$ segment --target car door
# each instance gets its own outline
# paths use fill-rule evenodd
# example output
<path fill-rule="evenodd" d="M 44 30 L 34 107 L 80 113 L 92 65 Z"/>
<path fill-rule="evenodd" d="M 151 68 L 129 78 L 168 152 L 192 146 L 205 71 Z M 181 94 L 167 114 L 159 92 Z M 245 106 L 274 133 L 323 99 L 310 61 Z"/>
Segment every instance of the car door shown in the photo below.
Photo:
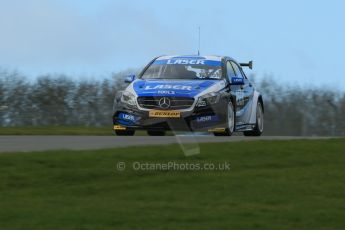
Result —
<path fill-rule="evenodd" d="M 254 89 L 252 85 L 243 72 L 241 67 L 235 62 L 234 61 L 230 61 L 231 65 L 232 65 L 235 76 L 235 77 L 242 78 L 243 78 L 244 85 L 233 85 L 231 86 L 231 90 L 235 93 L 236 97 L 237 113 L 236 112 L 237 123 L 247 124 L 249 122 L 251 111 L 251 105 L 250 107 L 253 97 L 254 93 Z"/>

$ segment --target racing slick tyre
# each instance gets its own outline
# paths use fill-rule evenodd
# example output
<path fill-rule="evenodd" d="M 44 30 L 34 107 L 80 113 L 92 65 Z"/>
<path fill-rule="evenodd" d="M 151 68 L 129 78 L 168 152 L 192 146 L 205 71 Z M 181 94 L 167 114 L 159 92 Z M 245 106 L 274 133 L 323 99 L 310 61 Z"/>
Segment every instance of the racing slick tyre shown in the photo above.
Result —
<path fill-rule="evenodd" d="M 147 133 L 149 136 L 165 136 L 166 132 L 165 131 L 155 130 L 148 130 Z"/>
<path fill-rule="evenodd" d="M 230 136 L 233 134 L 235 127 L 235 110 L 232 101 L 229 101 L 227 108 L 226 121 L 226 127 L 224 132 L 214 132 L 214 136 Z"/>
<path fill-rule="evenodd" d="M 247 131 L 243 132 L 244 136 L 261 136 L 263 132 L 264 124 L 264 114 L 262 105 L 259 101 L 257 105 L 256 116 L 256 123 L 254 129 L 251 131 Z"/>
<path fill-rule="evenodd" d="M 135 134 L 135 130 L 115 130 L 115 134 L 118 136 L 133 136 Z"/>

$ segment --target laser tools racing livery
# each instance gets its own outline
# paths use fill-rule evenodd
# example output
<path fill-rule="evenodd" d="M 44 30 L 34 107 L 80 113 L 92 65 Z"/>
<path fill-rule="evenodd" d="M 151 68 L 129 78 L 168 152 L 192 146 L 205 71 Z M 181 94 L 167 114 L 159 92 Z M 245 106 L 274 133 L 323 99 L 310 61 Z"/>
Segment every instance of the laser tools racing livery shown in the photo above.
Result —
<path fill-rule="evenodd" d="M 230 57 L 218 56 L 161 56 L 151 61 L 138 76 L 130 75 L 124 81 L 129 84 L 125 90 L 118 93 L 114 101 L 114 108 L 113 121 L 115 133 L 119 135 L 134 135 L 135 130 L 147 130 L 149 135 L 165 135 L 166 130 L 181 131 L 205 131 L 212 132 L 216 136 L 230 136 L 234 132 L 242 132 L 247 136 L 260 136 L 263 131 L 264 104 L 261 94 L 256 90 L 243 71 L 242 67 L 252 68 L 252 62 L 240 64 Z"/>

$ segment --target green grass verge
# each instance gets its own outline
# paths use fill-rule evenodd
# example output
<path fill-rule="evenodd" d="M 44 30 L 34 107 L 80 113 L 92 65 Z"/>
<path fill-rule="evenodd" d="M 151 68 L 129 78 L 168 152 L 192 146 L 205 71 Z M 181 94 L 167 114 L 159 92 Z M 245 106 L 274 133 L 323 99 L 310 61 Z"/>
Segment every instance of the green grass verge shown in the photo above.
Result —
<path fill-rule="evenodd" d="M 201 154 L 193 157 L 186 158 L 177 145 L 154 147 L 138 147 L 90 151 L 53 151 L 45 153 L 18 153 L 0 154 L 0 229 L 120 229 L 281 229 L 344 229 L 345 197 L 345 139 L 335 139 L 333 140 L 267 141 L 208 144 L 201 144 Z M 179 163 L 208 163 L 231 162 L 231 171 L 136 171 L 131 168 L 131 163 L 136 162 L 165 163 L 172 161 Z M 120 172 L 116 170 L 116 162 L 126 162 L 127 170 Z"/>
<path fill-rule="evenodd" d="M 111 135 L 112 133 L 112 126 L 106 127 L 97 127 L 75 126 L 21 126 L 19 127 L 0 127 L 0 135 Z"/>
<path fill-rule="evenodd" d="M 112 126 L 106 127 L 96 127 L 76 126 L 23 126 L 19 127 L 0 127 L 0 135 L 103 135 L 101 136 L 113 135 Z M 143 131 L 137 131 L 135 135 L 142 136 L 147 134 Z"/>

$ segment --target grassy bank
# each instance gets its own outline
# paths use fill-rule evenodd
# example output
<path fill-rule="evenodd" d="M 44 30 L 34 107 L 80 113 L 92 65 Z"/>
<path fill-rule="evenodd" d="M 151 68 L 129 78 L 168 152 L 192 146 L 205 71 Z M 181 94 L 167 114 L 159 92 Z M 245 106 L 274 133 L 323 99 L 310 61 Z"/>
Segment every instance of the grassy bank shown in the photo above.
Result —
<path fill-rule="evenodd" d="M 106 127 L 96 127 L 76 126 L 22 126 L 18 127 L 0 127 L 0 135 L 112 135 L 112 126 Z"/>
<path fill-rule="evenodd" d="M 46 153 L 22 153 L 0 154 L 0 229 L 166 229 L 320 229 L 343 229 L 344 225 L 343 215 L 345 208 L 344 184 L 345 172 L 345 139 L 336 140 L 290 141 L 267 141 L 214 144 L 201 144 L 201 154 L 187 159 L 176 145 L 153 147 L 138 147 L 90 151 L 54 151 Z M 147 163 L 204 164 L 229 162 L 232 169 L 226 171 L 140 170 L 133 169 L 134 162 Z M 115 168 L 120 161 L 127 165 L 125 171 L 119 171 Z"/>
<path fill-rule="evenodd" d="M 21 126 L 17 127 L 0 127 L 0 136 L 3 135 L 81 135 L 85 135 L 108 136 L 113 134 L 112 126 L 106 127 L 97 127 L 75 126 Z M 147 135 L 146 131 L 139 130 L 134 134 L 137 136 L 145 136 Z M 173 135 L 171 131 L 166 133 L 170 136 Z"/>

